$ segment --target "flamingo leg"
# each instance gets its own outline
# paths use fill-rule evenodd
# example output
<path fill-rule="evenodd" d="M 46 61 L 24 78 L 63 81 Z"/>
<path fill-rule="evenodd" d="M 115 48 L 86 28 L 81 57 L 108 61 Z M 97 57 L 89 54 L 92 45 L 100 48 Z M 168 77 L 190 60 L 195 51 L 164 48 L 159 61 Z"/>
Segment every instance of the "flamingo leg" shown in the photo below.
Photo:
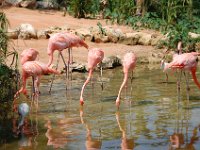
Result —
<path fill-rule="evenodd" d="M 132 69 L 131 78 L 131 85 L 133 81 L 133 71 Z"/>
<path fill-rule="evenodd" d="M 69 78 L 69 71 L 70 72 L 70 76 L 70 77 L 72 81 L 72 70 L 71 73 L 70 70 L 70 64 L 74 63 L 73 62 L 72 49 L 73 48 L 68 48 L 68 58 L 69 56 L 68 61 L 68 80 Z"/>
<path fill-rule="evenodd" d="M 180 89 L 180 84 L 182 76 L 182 70 L 180 70 L 179 74 L 177 76 L 177 88 Z"/>
<path fill-rule="evenodd" d="M 166 77 L 166 83 L 168 83 L 168 73 L 165 73 Z"/>
<path fill-rule="evenodd" d="M 104 87 L 103 88 L 103 83 L 102 76 L 103 72 L 102 61 L 100 64 L 100 74 L 101 86 L 102 91 Z"/>
<path fill-rule="evenodd" d="M 186 82 L 188 92 L 190 90 L 189 83 L 189 79 L 188 74 L 187 76 L 185 71 L 184 70 L 184 75 Z"/>
<path fill-rule="evenodd" d="M 68 67 L 66 63 L 62 54 L 62 52 L 60 52 L 61 57 L 65 66 L 66 76 L 67 81 L 68 79 L 68 71 L 69 73 Z M 66 85 L 66 91 L 67 89 L 67 83 Z"/>
<path fill-rule="evenodd" d="M 35 90 L 34 83 L 35 85 L 34 80 L 34 76 L 32 76 L 32 93 L 35 93 Z"/>
<path fill-rule="evenodd" d="M 55 74 L 53 74 L 53 76 L 51 80 L 49 91 L 50 94 L 51 92 L 51 91 L 54 79 L 55 79 Z M 58 66 L 60 58 L 60 53 L 58 53 L 58 57 L 56 65 L 56 71 L 58 68 Z"/>

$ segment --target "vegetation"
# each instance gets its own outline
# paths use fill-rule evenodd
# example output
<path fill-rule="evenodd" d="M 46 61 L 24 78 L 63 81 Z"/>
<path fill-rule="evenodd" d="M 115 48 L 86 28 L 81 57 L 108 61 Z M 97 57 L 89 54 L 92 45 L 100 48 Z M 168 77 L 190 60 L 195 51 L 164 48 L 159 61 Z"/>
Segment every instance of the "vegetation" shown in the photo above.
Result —
<path fill-rule="evenodd" d="M 146 28 L 158 30 L 168 35 L 169 40 L 162 43 L 169 48 L 175 49 L 177 42 L 181 40 L 184 44 L 186 50 L 190 51 L 193 49 L 188 49 L 192 43 L 192 45 L 198 41 L 197 39 L 193 40 L 189 37 L 188 32 L 200 33 L 200 0 L 62 0 L 64 1 L 57 0 L 57 5 L 65 3 L 66 9 L 71 14 L 75 17 L 80 18 L 88 17 L 89 16 L 102 15 L 103 18 L 107 18 L 113 23 L 123 24 L 132 26 L 134 30 L 135 29 L 142 28 Z"/>
<path fill-rule="evenodd" d="M 17 85 L 18 77 L 19 74 L 17 68 L 17 56 L 18 56 L 16 51 L 8 51 L 7 47 L 8 45 L 8 39 L 7 35 L 8 21 L 4 13 L 2 12 L 0 12 L 0 88 L 0 113 L 1 115 L 0 119 L 1 119 L 7 116 L 8 113 L 11 109 L 12 100 L 17 88 L 16 85 Z M 6 58 L 11 55 L 13 55 L 13 60 L 9 67 L 6 64 Z"/>

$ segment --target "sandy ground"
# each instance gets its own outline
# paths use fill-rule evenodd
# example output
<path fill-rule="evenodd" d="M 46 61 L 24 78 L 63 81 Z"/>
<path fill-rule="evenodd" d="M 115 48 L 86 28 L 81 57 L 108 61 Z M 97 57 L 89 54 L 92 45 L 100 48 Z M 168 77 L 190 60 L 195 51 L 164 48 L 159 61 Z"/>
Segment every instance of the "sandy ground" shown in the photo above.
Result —
<path fill-rule="evenodd" d="M 129 32 L 133 31 L 130 27 L 115 25 L 108 24 L 105 20 L 91 19 L 78 19 L 74 18 L 71 16 L 67 15 L 64 17 L 62 12 L 56 11 L 45 11 L 33 10 L 22 8 L 10 7 L 12 8 L 7 8 L 3 10 L 6 14 L 6 15 L 9 20 L 10 24 L 10 28 L 13 29 L 18 26 L 22 23 L 29 23 L 33 25 L 36 29 L 45 29 L 49 27 L 57 26 L 61 27 L 66 26 L 72 29 L 85 28 L 87 28 L 93 26 L 97 26 L 98 21 L 99 22 L 104 26 L 111 26 L 114 28 L 119 28 L 123 31 L 125 32 Z M 144 56 L 148 56 L 149 52 L 151 52 L 154 48 L 150 46 L 140 46 L 142 45 L 130 46 L 121 44 L 109 43 L 97 43 L 87 42 L 90 48 L 91 47 L 98 47 L 103 49 L 105 53 L 105 56 L 116 55 L 122 56 L 122 55 L 128 51 L 134 51 L 138 57 Z M 38 40 L 14 40 L 10 41 L 9 48 L 12 51 L 13 47 L 17 50 L 19 54 L 25 49 L 32 47 L 38 50 L 40 54 L 39 56 L 39 60 L 45 63 L 49 62 L 48 61 L 47 49 L 48 41 L 49 40 L 42 39 Z M 77 62 L 85 62 L 86 64 L 87 58 L 87 50 L 83 48 L 73 48 L 73 53 L 74 61 Z M 10 63 L 11 59 L 9 57 L 7 63 Z M 57 57 L 57 53 L 54 53 L 54 56 Z M 57 59 L 54 59 L 54 65 Z M 63 65 L 60 65 L 60 67 L 63 67 Z M 20 65 L 19 63 L 19 68 L 21 68 Z"/>

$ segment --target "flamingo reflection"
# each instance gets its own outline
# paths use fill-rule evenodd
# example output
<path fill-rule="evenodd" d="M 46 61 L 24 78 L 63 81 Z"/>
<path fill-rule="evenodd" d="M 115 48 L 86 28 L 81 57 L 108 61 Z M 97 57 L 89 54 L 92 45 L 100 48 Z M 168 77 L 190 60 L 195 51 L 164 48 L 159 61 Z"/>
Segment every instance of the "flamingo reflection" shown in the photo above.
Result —
<path fill-rule="evenodd" d="M 185 109 L 185 112 L 181 111 L 180 113 L 179 103 L 177 103 L 177 116 L 176 125 L 176 129 L 172 135 L 171 134 L 169 138 L 170 142 L 170 145 L 169 150 L 182 150 L 180 149 L 186 150 L 184 149 L 191 150 L 196 150 L 195 145 L 194 147 L 195 142 L 199 140 L 199 136 L 198 134 L 200 130 L 200 126 L 199 125 L 195 127 L 194 128 L 191 136 L 190 139 L 188 134 L 189 128 L 189 111 L 190 109 Z M 188 108 L 189 108 L 189 94 L 187 91 L 187 97 L 188 99 L 186 104 Z M 179 100 L 180 98 L 180 93 L 178 93 L 178 98 Z M 185 131 L 184 129 L 185 126 Z"/>
<path fill-rule="evenodd" d="M 120 117 L 119 112 L 116 112 L 116 117 L 117 123 L 121 132 L 122 132 L 122 136 L 121 147 L 122 150 L 133 150 L 135 145 L 134 143 L 134 139 L 133 138 L 129 139 L 127 138 L 125 130 L 123 129 L 120 123 L 119 115 Z"/>
<path fill-rule="evenodd" d="M 52 147 L 56 149 L 59 148 L 64 148 L 68 141 L 66 136 L 67 136 L 65 132 L 64 131 L 62 132 L 59 130 L 61 128 L 58 128 L 58 130 L 57 130 L 52 127 L 52 123 L 50 119 L 45 120 L 47 121 L 45 125 L 46 128 L 47 126 L 47 130 L 45 134 L 45 135 L 48 139 L 47 145 L 50 146 L 54 146 Z"/>
<path fill-rule="evenodd" d="M 88 124 L 84 121 L 83 116 L 83 107 L 81 107 L 80 112 L 81 123 L 84 124 L 87 131 L 86 138 L 86 144 L 85 142 L 86 148 L 88 150 L 100 150 L 102 145 L 102 143 L 101 139 L 96 139 L 92 137 L 91 129 L 90 128 Z"/>

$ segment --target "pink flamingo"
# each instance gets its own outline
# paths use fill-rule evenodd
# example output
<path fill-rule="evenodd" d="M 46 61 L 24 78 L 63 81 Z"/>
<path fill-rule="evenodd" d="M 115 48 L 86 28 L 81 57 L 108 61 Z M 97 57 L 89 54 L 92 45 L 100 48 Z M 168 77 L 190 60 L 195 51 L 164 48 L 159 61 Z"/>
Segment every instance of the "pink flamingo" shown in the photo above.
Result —
<path fill-rule="evenodd" d="M 182 43 L 180 40 L 177 45 L 177 53 L 174 53 L 173 55 L 173 59 L 175 59 L 177 55 L 178 56 L 180 54 L 182 54 Z M 164 55 L 163 59 L 161 61 L 161 69 L 164 70 L 165 66 L 166 66 L 170 63 L 166 62 L 165 63 L 166 56 Z M 168 72 L 172 69 L 168 68 L 169 69 L 165 70 L 166 80 L 167 83 L 168 81 Z M 168 50 L 164 53 L 167 54 L 169 51 Z"/>
<path fill-rule="evenodd" d="M 83 92 L 85 87 L 89 82 L 92 76 L 93 71 L 94 69 L 97 65 L 98 63 L 99 65 L 100 61 L 101 63 L 104 57 L 104 53 L 102 49 L 98 48 L 92 48 L 94 49 L 90 49 L 88 53 L 88 66 L 89 74 L 86 81 L 85 82 L 82 87 L 80 99 L 80 104 L 83 105 L 84 103 L 83 96 Z M 101 74 L 102 76 L 102 71 Z"/>
<path fill-rule="evenodd" d="M 56 33 L 50 37 L 48 44 L 47 52 L 49 56 L 49 61 L 47 65 L 48 66 L 50 66 L 52 64 L 53 60 L 53 54 L 55 50 L 57 50 L 59 51 L 59 55 L 61 55 L 61 57 L 65 66 L 66 74 L 66 78 L 69 78 L 69 65 L 72 60 L 71 59 L 71 48 L 74 47 L 80 47 L 82 46 L 88 49 L 88 45 L 79 37 L 73 34 L 66 32 L 62 32 L 60 33 Z M 68 48 L 68 55 L 69 61 L 68 59 L 68 64 L 67 66 L 64 60 L 64 56 L 63 58 L 62 51 L 67 48 Z M 51 88 L 53 83 L 53 78 L 52 80 L 49 92 L 51 92 Z M 56 66 L 58 66 L 58 61 L 57 64 Z"/>
<path fill-rule="evenodd" d="M 80 47 L 82 46 L 86 48 L 87 49 L 88 49 L 88 45 L 79 37 L 73 34 L 66 32 L 62 32 L 60 33 L 56 33 L 50 37 L 48 44 L 48 47 L 47 52 L 49 56 L 49 61 L 47 66 L 50 66 L 52 64 L 53 58 L 53 54 L 55 50 L 58 50 L 60 53 L 63 59 L 62 53 L 62 49 L 63 50 L 67 48 L 68 48 L 68 53 L 69 57 L 68 64 L 68 66 L 71 61 L 70 50 L 73 47 Z M 63 60 L 65 65 L 66 65 L 64 60 Z"/>
<path fill-rule="evenodd" d="M 197 79 L 196 74 L 197 67 L 198 61 L 198 57 L 200 54 L 200 53 L 194 52 L 190 52 L 192 53 L 185 53 L 178 55 L 177 56 L 173 58 L 172 62 L 166 65 L 164 69 L 165 72 L 168 69 L 180 69 L 182 71 L 190 71 L 192 75 L 193 79 L 195 83 L 198 87 L 200 90 L 200 84 Z M 187 85 L 188 90 L 189 88 L 188 81 L 187 83 L 186 81 Z M 180 79 L 179 80 L 180 82 Z"/>
<path fill-rule="evenodd" d="M 26 81 L 28 77 L 32 76 L 33 82 L 33 88 L 34 94 L 36 91 L 38 95 L 39 90 L 37 89 L 39 89 L 40 79 L 41 75 L 50 73 L 59 74 L 59 72 L 49 67 L 45 64 L 41 62 L 37 61 L 35 61 L 36 58 L 39 53 L 35 49 L 29 48 L 31 49 L 25 50 L 23 51 L 21 55 L 22 56 L 21 60 L 22 66 L 22 81 L 23 81 L 21 89 L 15 94 L 15 98 L 19 93 L 24 93 L 22 94 L 27 95 L 26 85 Z"/>
<path fill-rule="evenodd" d="M 129 71 L 133 71 L 133 69 L 134 69 L 136 65 L 136 61 L 137 59 L 134 53 L 130 52 L 126 53 L 124 56 L 122 65 L 123 65 L 124 78 L 119 91 L 118 96 L 116 100 L 116 106 L 118 106 L 119 108 L 120 102 L 120 98 L 121 92 L 123 88 L 127 83 L 128 79 L 128 75 Z"/>

